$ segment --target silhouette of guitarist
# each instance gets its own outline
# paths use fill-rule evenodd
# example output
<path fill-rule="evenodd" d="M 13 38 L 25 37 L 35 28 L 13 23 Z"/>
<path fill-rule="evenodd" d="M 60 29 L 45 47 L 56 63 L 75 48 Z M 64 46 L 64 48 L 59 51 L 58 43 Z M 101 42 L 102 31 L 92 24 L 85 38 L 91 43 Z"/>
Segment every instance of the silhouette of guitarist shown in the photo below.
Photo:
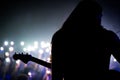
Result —
<path fill-rule="evenodd" d="M 67 19 L 64 23 L 62 27 L 57 31 L 55 33 L 52 38 L 52 80 L 62 80 L 64 76 L 64 78 L 65 80 L 69 80 L 69 78 L 75 80 L 115 80 L 119 79 L 120 74 L 115 71 L 110 71 L 109 68 L 109 64 L 111 53 L 120 63 L 120 41 L 117 35 L 113 32 L 104 28 L 101 24 L 102 10 L 101 6 L 94 0 L 82 0 L 75 8 Z"/>

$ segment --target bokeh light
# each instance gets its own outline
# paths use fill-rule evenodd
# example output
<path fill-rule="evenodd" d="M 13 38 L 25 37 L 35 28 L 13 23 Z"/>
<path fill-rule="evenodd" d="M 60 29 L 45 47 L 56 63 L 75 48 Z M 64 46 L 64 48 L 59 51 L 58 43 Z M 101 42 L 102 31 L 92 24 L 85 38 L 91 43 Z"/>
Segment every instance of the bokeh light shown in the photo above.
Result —
<path fill-rule="evenodd" d="M 4 61 L 6 65 L 2 66 L 6 68 L 6 70 L 5 74 L 7 75 L 7 73 L 10 73 L 16 75 L 16 76 L 21 74 L 21 72 L 24 72 L 24 74 L 28 75 L 31 80 L 35 80 L 34 78 L 36 77 L 37 79 L 36 75 L 41 75 L 43 79 L 44 77 L 44 75 L 49 74 L 51 73 L 50 69 L 48 70 L 47 71 L 46 67 L 43 67 L 45 66 L 40 64 L 33 62 L 35 61 L 30 61 L 27 63 L 21 62 L 23 61 L 19 59 L 15 60 L 14 60 L 12 56 L 16 53 L 15 52 L 18 54 L 24 53 L 22 54 L 25 55 L 26 55 L 27 52 L 29 56 L 30 54 L 33 57 L 43 60 L 47 62 L 50 62 L 50 56 L 51 50 L 50 52 L 51 48 L 50 43 L 45 41 L 38 41 L 36 40 L 32 42 L 27 41 L 29 42 L 22 41 L 15 43 L 15 41 L 4 41 L 4 45 L 0 45 L 1 46 L 0 48 L 1 52 L 0 53 L 2 58 L 5 58 L 2 60 L 6 60 Z M 9 71 L 12 70 L 14 71 Z"/>

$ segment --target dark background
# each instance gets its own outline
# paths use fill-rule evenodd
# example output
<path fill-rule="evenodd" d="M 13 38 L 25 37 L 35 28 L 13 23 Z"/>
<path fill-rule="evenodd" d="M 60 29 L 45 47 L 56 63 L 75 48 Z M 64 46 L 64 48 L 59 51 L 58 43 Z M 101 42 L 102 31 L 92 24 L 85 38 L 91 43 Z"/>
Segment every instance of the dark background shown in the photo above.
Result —
<path fill-rule="evenodd" d="M 0 43 L 5 40 L 9 40 L 18 41 L 22 40 L 27 41 L 37 40 L 41 40 L 50 41 L 53 34 L 53 33 L 61 27 L 63 23 L 75 7 L 78 3 L 81 0 L 1 0 L 0 3 Z M 120 0 L 97 0 L 103 8 L 103 12 L 102 23 L 106 28 L 112 30 L 118 34 L 119 36 L 120 26 Z"/>

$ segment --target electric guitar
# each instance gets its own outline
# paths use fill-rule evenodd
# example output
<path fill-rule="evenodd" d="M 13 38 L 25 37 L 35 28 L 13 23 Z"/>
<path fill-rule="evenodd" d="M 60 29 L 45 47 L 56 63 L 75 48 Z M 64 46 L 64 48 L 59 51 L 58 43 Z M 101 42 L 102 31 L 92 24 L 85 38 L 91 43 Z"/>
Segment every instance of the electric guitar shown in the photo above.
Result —
<path fill-rule="evenodd" d="M 14 60 L 18 60 L 18 59 L 25 63 L 26 64 L 30 61 L 32 61 L 44 66 L 48 68 L 51 68 L 51 63 L 45 61 L 34 57 L 28 54 L 29 53 L 25 54 L 21 53 L 17 54 L 16 51 L 14 55 L 13 54 L 13 58 Z"/>

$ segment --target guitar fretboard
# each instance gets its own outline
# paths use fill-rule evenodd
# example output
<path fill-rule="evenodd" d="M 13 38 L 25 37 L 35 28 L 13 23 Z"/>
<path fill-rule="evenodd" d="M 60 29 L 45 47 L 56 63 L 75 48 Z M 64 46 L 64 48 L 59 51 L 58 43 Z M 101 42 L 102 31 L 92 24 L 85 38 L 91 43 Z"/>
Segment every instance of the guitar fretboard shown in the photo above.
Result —
<path fill-rule="evenodd" d="M 33 58 L 32 56 L 30 61 L 32 61 L 44 66 L 48 68 L 51 68 L 51 63 L 44 61 L 34 57 Z"/>

